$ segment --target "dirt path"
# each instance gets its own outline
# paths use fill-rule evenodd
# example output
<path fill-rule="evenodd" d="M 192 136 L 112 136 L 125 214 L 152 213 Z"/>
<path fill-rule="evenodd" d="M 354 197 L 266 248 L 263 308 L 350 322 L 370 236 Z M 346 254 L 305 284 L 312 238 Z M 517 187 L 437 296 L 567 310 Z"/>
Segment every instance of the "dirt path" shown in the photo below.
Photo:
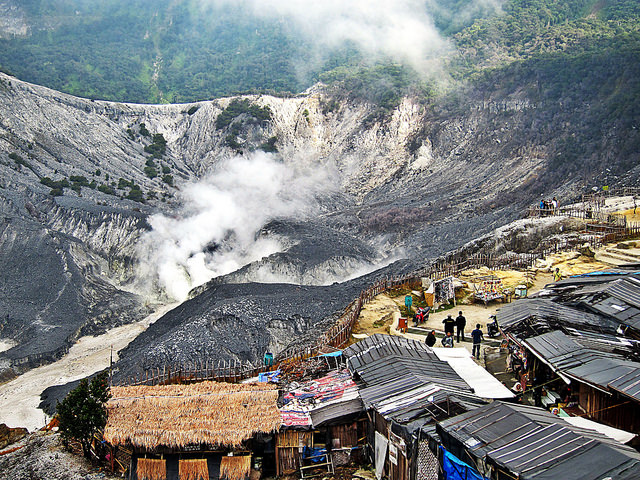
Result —
<path fill-rule="evenodd" d="M 109 367 L 111 350 L 113 346 L 114 362 L 117 358 L 117 353 L 165 313 L 178 305 L 172 304 L 163 307 L 139 322 L 115 328 L 103 335 L 92 337 L 83 337 L 70 349 L 69 353 L 57 362 L 30 370 L 11 381 L 0 386 L 0 423 L 4 423 L 11 427 L 25 427 L 31 431 L 40 428 L 46 424 L 48 420 L 42 410 L 38 409 L 41 392 L 51 386 L 65 384 L 88 376 Z"/>
<path fill-rule="evenodd" d="M 545 285 L 553 282 L 553 272 L 557 266 L 564 277 L 606 269 L 611 266 L 575 252 L 562 252 L 542 260 L 527 278 L 524 271 L 490 271 L 487 267 L 468 271 L 459 276 L 461 280 L 468 281 L 474 277 L 484 275 L 494 275 L 501 278 L 504 286 L 512 289 L 519 284 L 528 283 L 528 293 L 531 294 L 543 289 Z M 470 303 L 468 294 L 463 302 L 447 310 L 431 313 L 427 322 L 422 324 L 411 333 L 402 335 L 420 340 L 431 330 L 435 330 L 441 337 L 443 333 L 443 320 L 450 314 L 455 318 L 461 310 L 466 319 L 465 341 L 461 346 L 471 348 L 470 333 L 478 323 L 486 333 L 486 324 L 491 321 L 489 317 L 506 304 L 496 300 L 487 305 Z M 379 295 L 362 309 L 358 322 L 354 330 L 354 340 L 377 333 L 402 334 L 395 330 L 393 323 L 400 315 L 400 307 L 404 305 L 404 295 L 392 297 L 386 293 Z M 414 327 L 413 322 L 409 321 L 409 327 Z"/>
<path fill-rule="evenodd" d="M 377 296 L 362 308 L 359 318 L 353 329 L 353 334 L 358 335 L 362 334 L 367 335 L 372 335 L 376 333 L 389 333 L 392 324 L 394 320 L 394 314 L 399 311 L 399 305 L 404 302 L 404 296 L 400 300 L 391 298 L 388 294 L 384 293 Z"/>

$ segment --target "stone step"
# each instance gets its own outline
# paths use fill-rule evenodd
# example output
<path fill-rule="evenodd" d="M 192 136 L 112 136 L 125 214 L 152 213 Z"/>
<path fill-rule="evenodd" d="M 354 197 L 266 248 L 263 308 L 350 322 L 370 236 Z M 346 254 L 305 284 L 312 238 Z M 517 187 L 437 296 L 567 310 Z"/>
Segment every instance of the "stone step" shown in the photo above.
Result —
<path fill-rule="evenodd" d="M 613 253 L 607 252 L 600 252 L 595 254 L 595 260 L 614 266 L 620 266 L 629 263 L 636 263 L 638 260 L 630 257 L 624 257 Z"/>
<path fill-rule="evenodd" d="M 630 257 L 634 259 L 635 261 L 640 260 L 640 251 L 637 249 L 626 250 L 613 247 L 609 247 L 605 248 L 605 252 L 616 254 L 621 256 Z"/>

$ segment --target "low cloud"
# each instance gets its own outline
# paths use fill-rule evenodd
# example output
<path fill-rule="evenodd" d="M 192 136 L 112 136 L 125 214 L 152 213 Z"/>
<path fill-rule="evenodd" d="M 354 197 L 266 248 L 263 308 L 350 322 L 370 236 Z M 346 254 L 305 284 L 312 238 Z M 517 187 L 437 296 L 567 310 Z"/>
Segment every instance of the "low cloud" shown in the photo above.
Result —
<path fill-rule="evenodd" d="M 321 49 L 332 48 L 351 42 L 370 56 L 376 58 L 381 57 L 390 58 L 410 65 L 420 72 L 426 72 L 434 67 L 433 60 L 450 48 L 449 42 L 439 34 L 422 0 L 326 0 L 319 1 L 303 0 L 200 0 L 206 6 L 223 7 L 229 5 L 240 6 L 255 16 L 277 19 L 284 18 L 294 23 L 305 38 L 310 40 Z"/>

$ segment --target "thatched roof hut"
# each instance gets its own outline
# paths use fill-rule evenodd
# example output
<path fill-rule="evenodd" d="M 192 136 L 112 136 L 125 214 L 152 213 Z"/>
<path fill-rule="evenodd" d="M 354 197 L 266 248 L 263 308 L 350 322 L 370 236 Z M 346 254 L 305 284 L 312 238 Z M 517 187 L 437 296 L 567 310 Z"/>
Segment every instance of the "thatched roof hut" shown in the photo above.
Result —
<path fill-rule="evenodd" d="M 211 382 L 203 382 L 187 385 L 111 387 L 112 398 L 107 402 L 108 418 L 104 433 L 105 440 L 113 445 L 131 445 L 149 450 L 162 446 L 176 450 L 194 444 L 205 444 L 223 447 L 237 447 L 259 432 L 269 433 L 277 430 L 282 422 L 277 405 L 278 392 L 275 386 L 267 384 L 234 384 Z"/>

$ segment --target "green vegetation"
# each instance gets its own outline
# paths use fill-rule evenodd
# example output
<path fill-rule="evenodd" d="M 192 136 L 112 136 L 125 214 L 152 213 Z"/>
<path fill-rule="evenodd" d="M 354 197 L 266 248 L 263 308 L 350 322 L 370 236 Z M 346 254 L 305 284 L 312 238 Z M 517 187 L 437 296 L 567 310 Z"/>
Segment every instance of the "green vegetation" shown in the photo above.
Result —
<path fill-rule="evenodd" d="M 132 185 L 129 192 L 126 197 L 127 199 L 135 201 L 140 203 L 144 203 L 145 202 L 144 195 L 142 191 L 141 187 L 135 184 L 132 184 Z"/>
<path fill-rule="evenodd" d="M 252 123 L 256 124 L 265 121 L 270 121 L 272 117 L 272 112 L 268 106 L 261 107 L 252 103 L 247 99 L 233 99 L 230 103 L 218 116 L 216 119 L 216 128 L 220 130 L 225 128 L 232 124 L 238 117 L 244 116 L 243 120 L 248 123 Z"/>
<path fill-rule="evenodd" d="M 27 37 L 0 38 L 0 68 L 25 80 L 84 97 L 147 103 L 187 102 L 258 90 L 297 91 L 309 85 L 301 84 L 296 74 L 296 58 L 303 58 L 304 43 L 286 22 L 265 20 L 251 16 L 241 5 L 207 6 L 196 0 L 179 1 L 157 0 L 153 2 L 113 0 L 95 3 L 83 0 L 46 1 L 25 0 L 19 4 L 25 12 L 27 20 L 36 24 Z"/>
<path fill-rule="evenodd" d="M 97 188 L 100 192 L 111 195 L 116 195 L 116 191 L 110 186 L 106 184 L 102 184 L 97 187 Z"/>
<path fill-rule="evenodd" d="M 18 170 L 21 170 L 22 166 L 23 166 L 29 169 L 35 173 L 36 173 L 32 165 L 28 162 L 22 157 L 18 154 L 14 152 L 13 152 L 9 154 L 9 158 L 15 161 L 13 162 L 18 166 Z"/>
<path fill-rule="evenodd" d="M 271 136 L 267 141 L 262 144 L 261 143 L 260 149 L 268 153 L 276 153 L 278 150 L 276 145 L 277 139 L 278 141 L 277 136 Z"/>
<path fill-rule="evenodd" d="M 75 176 L 73 175 L 69 177 L 69 179 L 72 183 L 72 184 L 76 185 L 80 187 L 84 186 L 87 187 L 89 186 L 89 182 L 87 178 L 83 176 Z"/>
<path fill-rule="evenodd" d="M 419 76 L 411 69 L 405 66 L 388 63 L 383 63 L 370 66 L 360 66 L 352 68 L 342 66 L 319 75 L 319 79 L 325 83 L 337 87 L 350 100 L 368 103 L 376 107 L 365 121 L 365 126 L 384 119 L 397 107 L 404 96 L 410 95 L 425 102 L 435 96 L 435 87 L 429 83 L 422 81 Z M 339 104 L 333 99 L 323 105 L 323 112 L 328 113 L 337 109 Z"/>
<path fill-rule="evenodd" d="M 144 151 L 151 154 L 151 158 L 162 158 L 166 151 L 166 145 L 167 143 L 163 135 L 160 133 L 152 135 L 152 143 L 144 147 Z"/>
<path fill-rule="evenodd" d="M 123 190 L 121 189 L 131 188 L 135 185 L 133 181 L 131 180 L 126 180 L 122 178 L 119 178 L 117 188 Z"/>
<path fill-rule="evenodd" d="M 94 377 L 90 382 L 86 379 L 81 380 L 79 385 L 68 394 L 62 402 L 58 402 L 56 408 L 59 421 L 59 430 L 64 442 L 67 446 L 70 440 L 74 439 L 80 443 L 86 457 L 90 458 L 90 446 L 94 435 L 104 428 L 107 419 L 106 402 L 110 397 L 107 372 L 103 372 Z"/>
<path fill-rule="evenodd" d="M 142 136 L 149 137 L 152 135 L 146 127 L 145 123 L 140 123 L 139 128 L 139 132 Z"/>
<path fill-rule="evenodd" d="M 174 181 L 173 176 L 169 174 L 165 174 L 164 176 L 163 174 L 162 181 L 165 183 L 170 186 L 172 186 L 174 185 Z"/>
<path fill-rule="evenodd" d="M 40 179 L 40 183 L 51 188 L 50 195 L 55 196 L 62 196 L 64 193 L 64 188 L 68 188 L 71 186 L 67 179 L 55 180 L 55 181 L 48 177 L 44 177 Z"/>
<path fill-rule="evenodd" d="M 155 167 L 147 166 L 144 167 L 144 172 L 147 177 L 152 179 L 157 177 L 158 175 L 158 173 Z"/>

